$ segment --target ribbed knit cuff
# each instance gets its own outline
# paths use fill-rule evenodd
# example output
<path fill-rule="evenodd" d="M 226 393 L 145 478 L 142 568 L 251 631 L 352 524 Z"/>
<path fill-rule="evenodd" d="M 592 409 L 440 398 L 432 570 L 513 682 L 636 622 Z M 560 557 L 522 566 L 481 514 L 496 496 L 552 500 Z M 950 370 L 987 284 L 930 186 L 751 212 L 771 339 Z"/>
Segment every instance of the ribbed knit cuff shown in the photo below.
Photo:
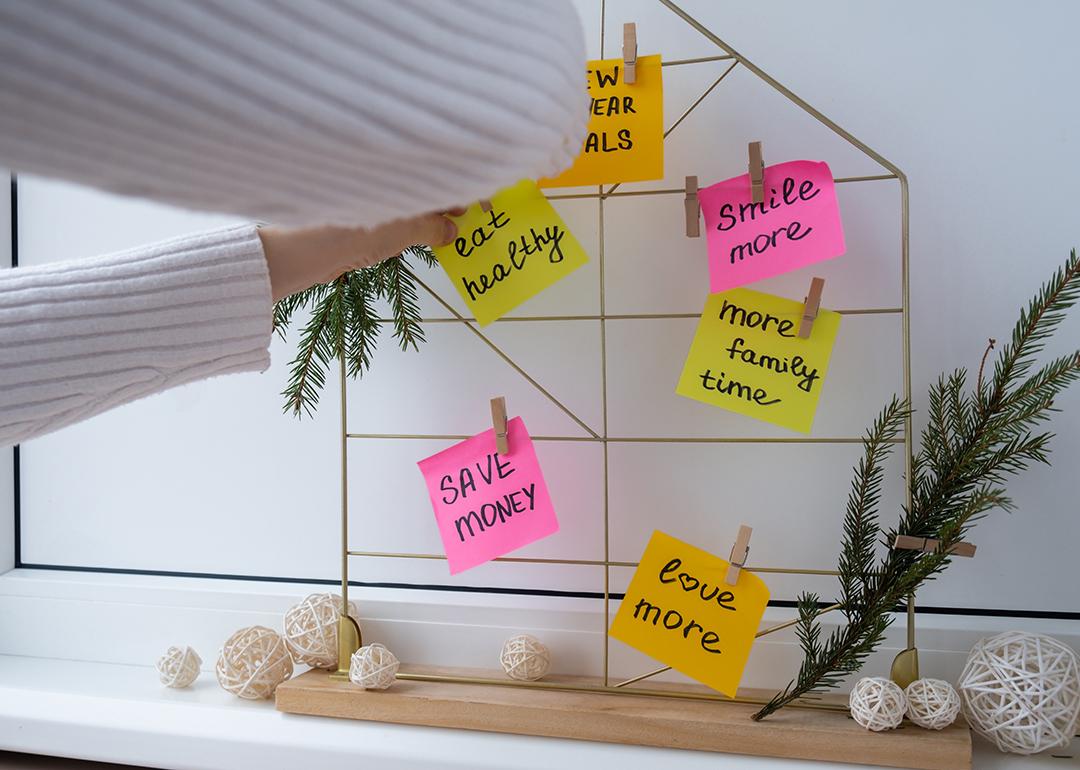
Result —
<path fill-rule="evenodd" d="M 242 225 L 87 260 L 0 271 L 0 446 L 46 433 L 122 404 L 191 381 L 233 372 L 265 370 L 269 364 L 268 348 L 272 331 L 272 303 L 268 269 L 255 225 Z"/>

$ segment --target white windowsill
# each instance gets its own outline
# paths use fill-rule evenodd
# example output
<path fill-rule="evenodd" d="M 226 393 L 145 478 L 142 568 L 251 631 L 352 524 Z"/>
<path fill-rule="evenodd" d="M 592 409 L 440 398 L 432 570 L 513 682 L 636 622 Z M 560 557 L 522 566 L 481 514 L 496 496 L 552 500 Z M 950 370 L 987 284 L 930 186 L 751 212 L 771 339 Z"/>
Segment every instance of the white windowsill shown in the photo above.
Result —
<path fill-rule="evenodd" d="M 0 749 L 159 767 L 194 769 L 258 767 L 268 770 L 308 767 L 356 769 L 359 760 L 377 760 L 381 769 L 611 767 L 626 768 L 770 768 L 776 770 L 854 766 L 802 762 L 285 715 L 274 710 L 272 703 L 249 703 L 224 693 L 210 672 L 218 644 L 235 627 L 257 623 L 278 627 L 282 609 L 309 590 L 307 586 L 14 570 L 0 577 Z M 471 595 L 365 590 L 363 602 L 365 631 L 399 646 L 430 633 L 453 634 L 455 647 L 502 639 L 508 629 L 531 624 L 549 638 L 561 634 L 567 639 L 596 631 L 596 602 Z M 175 691 L 161 687 L 151 665 L 166 641 L 194 644 L 204 657 L 204 671 L 194 689 Z M 970 636 L 999 630 L 1001 620 L 974 618 L 938 618 L 934 626 L 923 624 L 923 637 L 939 648 L 924 650 L 930 665 L 950 666 L 956 655 L 944 641 L 955 637 L 962 646 Z M 979 742 L 975 768 L 1062 768 L 1074 766 L 1075 759 L 1008 757 Z M 1056 630 L 1042 629 L 1076 643 L 1077 623 L 1063 623 Z M 1080 755 L 1079 741 L 1061 754 Z"/>
<path fill-rule="evenodd" d="M 618 767 L 622 770 L 755 768 L 777 770 L 850 768 L 854 765 L 800 762 L 717 754 L 361 722 L 280 714 L 270 702 L 250 703 L 227 695 L 207 673 L 189 690 L 171 691 L 160 686 L 151 667 L 0 656 L 0 745 L 10 750 L 156 767 L 211 770 L 258 767 L 264 770 L 294 770 L 299 767 L 355 770 L 361 760 L 376 761 L 380 770 L 455 768 L 538 770 L 542 768 Z M 974 767 L 981 769 L 1066 768 L 1072 761 L 1041 757 L 1005 757 L 984 744 L 977 746 Z"/>

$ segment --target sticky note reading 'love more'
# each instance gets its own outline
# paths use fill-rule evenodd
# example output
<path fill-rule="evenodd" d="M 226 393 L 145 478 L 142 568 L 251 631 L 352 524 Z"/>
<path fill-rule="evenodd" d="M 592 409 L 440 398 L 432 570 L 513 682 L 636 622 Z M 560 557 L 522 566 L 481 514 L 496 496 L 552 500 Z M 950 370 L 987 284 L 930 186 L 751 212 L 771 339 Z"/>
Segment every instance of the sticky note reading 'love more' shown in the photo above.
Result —
<path fill-rule="evenodd" d="M 810 433 L 841 317 L 833 311 L 820 309 L 808 339 L 798 338 L 798 331 L 803 311 L 802 303 L 747 289 L 736 289 L 708 297 L 676 390 L 677 394 L 804 433 Z"/>
<path fill-rule="evenodd" d="M 497 454 L 494 430 L 486 430 L 418 463 L 427 486 L 451 573 L 456 574 L 510 552 L 558 531 L 559 526 L 535 452 L 534 446 L 522 420 L 519 416 L 508 422 L 509 455 Z"/>
<path fill-rule="evenodd" d="M 751 203 L 749 174 L 745 174 L 718 183 L 698 191 L 707 233 L 711 292 L 717 293 L 842 255 L 846 249 L 833 177 L 826 162 L 790 161 L 764 169 L 765 194 L 763 203 Z"/>
<path fill-rule="evenodd" d="M 663 175 L 663 99 L 661 57 L 657 54 L 637 58 L 635 84 L 624 83 L 623 59 L 592 60 L 587 63 L 587 87 L 590 100 L 590 121 L 582 150 L 572 166 L 557 177 L 540 180 L 540 187 L 566 187 L 661 179 Z"/>
<path fill-rule="evenodd" d="M 769 599 L 769 589 L 761 579 L 746 570 L 740 570 L 736 586 L 725 584 L 729 562 L 660 531 L 654 531 L 619 608 L 610 630 L 611 636 L 702 683 L 731 697 L 735 696 L 759 625 Z"/>
<path fill-rule="evenodd" d="M 485 213 L 477 203 L 471 206 L 463 216 L 454 218 L 460 234 L 451 244 L 434 249 L 437 258 L 481 326 L 495 320 L 588 262 L 587 255 L 561 218 L 532 181 L 524 180 L 499 192 L 490 200 L 492 210 Z"/>

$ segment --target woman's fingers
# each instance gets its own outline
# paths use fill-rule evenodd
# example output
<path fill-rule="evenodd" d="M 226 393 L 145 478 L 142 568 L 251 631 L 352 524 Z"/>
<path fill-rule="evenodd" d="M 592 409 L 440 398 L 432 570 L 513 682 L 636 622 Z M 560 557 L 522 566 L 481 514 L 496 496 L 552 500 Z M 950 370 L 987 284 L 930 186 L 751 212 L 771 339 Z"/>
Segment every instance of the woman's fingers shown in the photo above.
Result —
<path fill-rule="evenodd" d="M 436 247 L 447 245 L 457 236 L 457 226 L 452 220 L 442 214 L 434 213 L 411 218 L 396 220 L 373 229 L 361 236 L 366 241 L 361 253 L 367 257 L 367 265 L 396 255 L 409 246 L 420 244 Z"/>
<path fill-rule="evenodd" d="M 317 283 L 329 282 L 345 272 L 370 266 L 399 254 L 408 247 L 421 244 L 436 248 L 451 243 L 458 235 L 457 225 L 448 217 L 463 215 L 467 209 L 460 207 L 441 213 L 432 213 L 393 221 L 371 229 L 323 227 L 293 229 L 266 227 L 259 230 L 269 267 L 274 299 L 278 299 Z"/>

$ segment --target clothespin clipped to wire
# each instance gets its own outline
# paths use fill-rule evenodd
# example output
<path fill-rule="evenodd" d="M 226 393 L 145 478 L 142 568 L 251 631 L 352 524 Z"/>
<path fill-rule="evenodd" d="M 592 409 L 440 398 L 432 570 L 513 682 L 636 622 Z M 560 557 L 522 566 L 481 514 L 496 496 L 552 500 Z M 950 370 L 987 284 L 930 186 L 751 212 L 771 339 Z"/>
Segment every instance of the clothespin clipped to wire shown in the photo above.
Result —
<path fill-rule="evenodd" d="M 490 212 L 492 209 L 492 205 L 490 200 L 484 199 L 479 200 L 479 205 L 482 211 L 486 213 Z"/>
<path fill-rule="evenodd" d="M 741 525 L 739 529 L 735 543 L 730 552 L 729 561 L 730 565 L 728 569 L 725 582 L 733 586 L 737 584 L 741 568 L 745 567 L 748 560 L 749 550 L 749 543 L 752 532 L 752 528 L 746 525 Z"/>
<path fill-rule="evenodd" d="M 914 550 L 926 553 L 936 552 L 940 545 L 940 540 L 906 535 L 896 535 L 893 548 L 904 550 Z M 956 556 L 973 557 L 976 551 L 976 545 L 965 541 L 958 541 L 950 548 L 949 553 Z"/>
<path fill-rule="evenodd" d="M 505 397 L 500 396 L 491 399 L 490 404 L 493 427 L 496 440 L 496 450 L 498 455 L 505 455 L 509 454 L 508 438 L 508 427 L 507 410 Z"/>
<path fill-rule="evenodd" d="M 685 185 L 686 193 L 684 202 L 685 210 L 685 217 L 686 237 L 700 238 L 700 204 L 698 194 L 698 176 L 685 176 Z"/>
<path fill-rule="evenodd" d="M 751 203 L 764 203 L 764 164 L 762 150 L 762 143 L 759 141 L 749 142 L 748 149 L 749 161 L 748 166 L 751 185 Z"/>
<path fill-rule="evenodd" d="M 804 309 L 798 333 L 798 338 L 807 339 L 811 335 L 813 324 L 819 312 L 822 293 L 825 281 L 819 277 L 813 277 L 809 290 L 804 302 Z"/>
<path fill-rule="evenodd" d="M 623 38 L 623 64 L 624 70 L 623 81 L 628 85 L 634 85 L 636 81 L 637 47 L 636 28 L 636 23 L 630 23 L 624 23 Z"/>

